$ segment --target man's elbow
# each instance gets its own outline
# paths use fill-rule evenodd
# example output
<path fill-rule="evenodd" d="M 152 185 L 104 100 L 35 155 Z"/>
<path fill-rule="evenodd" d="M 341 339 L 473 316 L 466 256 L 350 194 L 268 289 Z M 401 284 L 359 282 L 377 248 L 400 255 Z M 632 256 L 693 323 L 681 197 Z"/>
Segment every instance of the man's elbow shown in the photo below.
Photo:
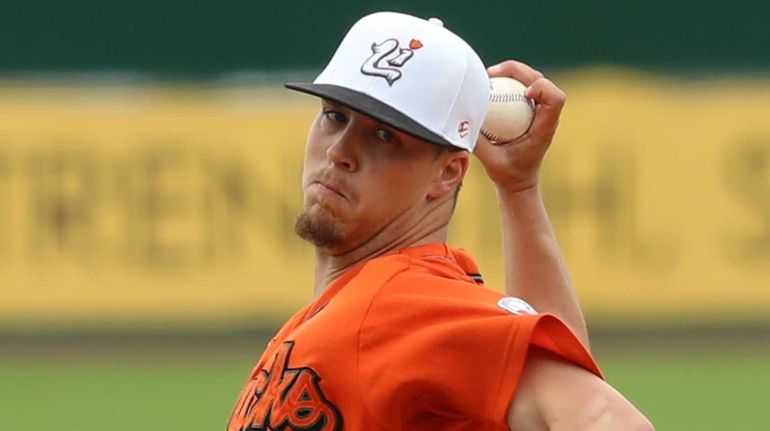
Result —
<path fill-rule="evenodd" d="M 635 431 L 655 431 L 653 424 L 643 415 L 640 413 L 638 411 L 634 420 L 634 424 L 631 424 L 632 428 L 627 428 Z"/>
<path fill-rule="evenodd" d="M 553 431 L 655 431 L 654 427 L 648 419 L 634 407 L 624 399 L 600 399 L 594 400 L 575 417 L 569 418 L 564 417 L 559 421 L 548 428 Z"/>
<path fill-rule="evenodd" d="M 607 418 L 582 431 L 655 431 L 655 429 L 651 422 L 642 414 L 634 409 L 632 412 L 613 412 L 607 413 L 612 416 Z"/>

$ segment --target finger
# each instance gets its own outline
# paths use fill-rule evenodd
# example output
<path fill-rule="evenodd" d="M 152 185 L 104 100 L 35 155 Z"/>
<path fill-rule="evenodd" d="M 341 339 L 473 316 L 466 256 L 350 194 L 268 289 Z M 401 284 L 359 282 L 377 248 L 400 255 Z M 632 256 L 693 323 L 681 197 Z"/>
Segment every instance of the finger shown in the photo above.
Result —
<path fill-rule="evenodd" d="M 566 102 L 566 94 L 552 82 L 544 77 L 533 82 L 529 87 L 525 95 L 533 100 L 536 106 L 536 114 L 529 132 L 533 135 L 547 135 L 555 132 L 561 112 Z"/>
<path fill-rule="evenodd" d="M 539 105 L 540 104 L 561 108 L 566 102 L 566 93 L 553 83 L 553 82 L 546 78 L 542 77 L 528 85 L 525 95 Z"/>
<path fill-rule="evenodd" d="M 488 68 L 488 72 L 492 77 L 501 76 L 505 76 L 513 78 L 528 86 L 537 80 L 543 78 L 543 74 L 526 64 L 515 60 L 508 60 Z"/>

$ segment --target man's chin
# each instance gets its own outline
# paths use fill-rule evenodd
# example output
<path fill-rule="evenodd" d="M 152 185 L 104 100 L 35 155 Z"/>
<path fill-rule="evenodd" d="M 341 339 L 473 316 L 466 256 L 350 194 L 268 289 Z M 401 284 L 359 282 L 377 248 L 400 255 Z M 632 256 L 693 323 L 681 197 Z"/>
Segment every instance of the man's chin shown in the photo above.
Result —
<path fill-rule="evenodd" d="M 327 210 L 317 209 L 307 209 L 300 214 L 297 218 L 294 226 L 295 232 L 299 237 L 320 248 L 330 249 L 334 249 L 340 246 L 343 242 L 343 233 L 339 221 L 332 216 Z"/>

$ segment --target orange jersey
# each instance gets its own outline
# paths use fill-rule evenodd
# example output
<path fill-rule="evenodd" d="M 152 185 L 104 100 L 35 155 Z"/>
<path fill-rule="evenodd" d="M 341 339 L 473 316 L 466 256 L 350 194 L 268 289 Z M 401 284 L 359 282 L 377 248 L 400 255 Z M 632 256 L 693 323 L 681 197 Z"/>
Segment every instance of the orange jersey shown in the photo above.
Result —
<path fill-rule="evenodd" d="M 269 343 L 242 390 L 229 422 L 228 431 L 265 430 L 365 431 L 382 430 L 507 430 L 506 415 L 523 368 L 528 347 L 536 344 L 600 376 L 599 371 L 591 357 L 567 327 L 552 315 L 537 313 L 523 301 L 479 285 L 477 266 L 467 254 L 442 244 L 430 244 L 400 250 L 362 263 L 343 274 L 321 296 L 295 314 Z"/>

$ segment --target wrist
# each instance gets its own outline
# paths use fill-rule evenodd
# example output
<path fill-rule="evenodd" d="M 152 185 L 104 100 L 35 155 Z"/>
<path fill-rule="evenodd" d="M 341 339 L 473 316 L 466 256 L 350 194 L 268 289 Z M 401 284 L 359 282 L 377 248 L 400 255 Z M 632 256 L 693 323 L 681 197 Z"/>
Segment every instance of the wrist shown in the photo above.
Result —
<path fill-rule="evenodd" d="M 538 217 L 544 210 L 544 205 L 539 184 L 535 183 L 525 187 L 507 188 L 497 188 L 498 203 L 504 220 L 508 216 L 512 216 L 516 219 L 531 222 L 533 217 Z"/>
<path fill-rule="evenodd" d="M 514 166 L 509 167 L 507 171 L 502 175 L 490 176 L 499 194 L 513 195 L 533 189 L 539 189 L 540 183 L 540 164 L 535 167 L 525 168 Z"/>
<path fill-rule="evenodd" d="M 508 184 L 504 185 L 496 184 L 496 190 L 499 198 L 504 200 L 507 199 L 516 199 L 523 196 L 532 196 L 534 195 L 539 196 L 540 192 L 540 184 L 538 180 L 531 180 L 533 181 L 518 182 L 514 184 Z"/>

